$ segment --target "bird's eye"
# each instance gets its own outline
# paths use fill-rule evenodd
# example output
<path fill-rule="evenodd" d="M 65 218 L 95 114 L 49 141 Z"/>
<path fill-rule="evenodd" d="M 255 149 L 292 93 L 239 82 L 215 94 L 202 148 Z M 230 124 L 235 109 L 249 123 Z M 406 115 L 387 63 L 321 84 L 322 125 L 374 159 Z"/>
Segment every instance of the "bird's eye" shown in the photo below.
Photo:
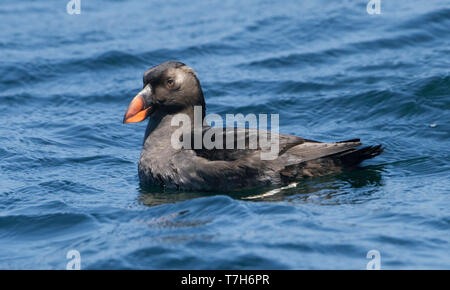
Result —
<path fill-rule="evenodd" d="M 174 80 L 170 78 L 167 80 L 167 82 L 168 86 L 172 86 L 174 84 Z"/>

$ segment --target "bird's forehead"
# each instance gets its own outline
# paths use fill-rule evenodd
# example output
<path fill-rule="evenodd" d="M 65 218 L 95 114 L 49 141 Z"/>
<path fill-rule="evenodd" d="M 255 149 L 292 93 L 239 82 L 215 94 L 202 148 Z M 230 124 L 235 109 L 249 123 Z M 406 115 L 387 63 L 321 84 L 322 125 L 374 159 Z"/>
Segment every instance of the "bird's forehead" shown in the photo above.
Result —
<path fill-rule="evenodd" d="M 144 82 L 156 81 L 156 80 L 160 79 L 163 73 L 163 72 L 167 69 L 159 66 L 157 66 L 149 69 L 144 73 Z"/>
<path fill-rule="evenodd" d="M 151 82 L 159 80 L 161 77 L 169 73 L 175 73 L 178 68 L 185 66 L 183 63 L 177 62 L 166 62 L 159 65 L 152 67 L 145 72 L 144 75 L 144 82 Z"/>

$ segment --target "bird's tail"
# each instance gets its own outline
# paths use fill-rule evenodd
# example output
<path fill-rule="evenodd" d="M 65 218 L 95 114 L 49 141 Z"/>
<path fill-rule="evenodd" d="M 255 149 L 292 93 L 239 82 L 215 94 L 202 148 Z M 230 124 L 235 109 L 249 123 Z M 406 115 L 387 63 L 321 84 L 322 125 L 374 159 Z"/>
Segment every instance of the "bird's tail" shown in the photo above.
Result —
<path fill-rule="evenodd" d="M 347 166 L 349 167 L 358 165 L 358 164 L 367 159 L 370 159 L 375 157 L 382 153 L 384 151 L 384 147 L 381 146 L 383 145 L 376 145 L 374 146 L 370 146 L 364 147 L 360 149 L 352 149 L 335 155 L 334 157 L 340 161 L 343 166 Z"/>

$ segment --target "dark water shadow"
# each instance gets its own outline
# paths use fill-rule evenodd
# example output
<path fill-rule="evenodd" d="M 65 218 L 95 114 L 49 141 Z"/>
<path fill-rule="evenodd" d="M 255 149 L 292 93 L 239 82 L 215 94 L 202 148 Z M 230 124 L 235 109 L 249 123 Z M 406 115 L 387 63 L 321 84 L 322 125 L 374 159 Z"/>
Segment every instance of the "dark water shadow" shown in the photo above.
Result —
<path fill-rule="evenodd" d="M 331 199 L 341 195 L 346 195 L 350 194 L 356 190 L 365 187 L 376 188 L 383 185 L 382 180 L 383 165 L 375 165 L 377 166 L 358 167 L 350 171 L 347 171 L 340 174 L 314 178 L 309 178 L 287 186 L 269 186 L 229 192 L 191 192 L 167 189 L 163 189 L 160 187 L 151 187 L 140 185 L 139 190 L 140 194 L 138 198 L 139 203 L 150 207 L 159 205 L 184 201 L 202 197 L 209 197 L 219 195 L 225 195 L 237 200 L 243 200 L 256 202 L 260 201 L 271 202 L 277 202 L 289 200 L 290 197 L 295 196 L 301 199 L 302 197 L 306 198 L 315 194 L 320 194 L 322 199 Z"/>
<path fill-rule="evenodd" d="M 283 196 L 274 197 L 279 201 L 283 199 L 290 201 L 304 203 L 314 203 L 324 205 L 356 204 L 368 201 L 377 198 L 375 194 L 383 185 L 383 179 L 382 174 L 383 170 L 382 166 L 372 166 L 368 167 L 359 167 L 351 171 L 344 172 L 338 175 L 319 178 L 315 179 L 311 179 L 299 184 L 295 189 L 283 192 Z"/>

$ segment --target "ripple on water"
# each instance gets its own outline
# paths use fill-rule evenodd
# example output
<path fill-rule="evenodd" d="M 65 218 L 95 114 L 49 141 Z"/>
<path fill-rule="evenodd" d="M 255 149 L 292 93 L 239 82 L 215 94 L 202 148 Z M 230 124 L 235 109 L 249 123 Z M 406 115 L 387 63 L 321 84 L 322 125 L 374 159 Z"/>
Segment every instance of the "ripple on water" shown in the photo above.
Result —
<path fill-rule="evenodd" d="M 24 4 L 18 1 L 7 1 L 0 10 L 0 39 L 3 59 L 0 68 L 0 110 L 3 122 L 0 131 L 0 268 L 36 268 L 65 269 L 67 250 L 80 250 L 84 269 L 346 269 L 365 269 L 367 250 L 378 249 L 385 269 L 422 268 L 449 268 L 449 231 L 448 196 L 450 164 L 448 151 L 449 129 L 449 8 L 444 1 L 427 1 L 384 3 L 382 16 L 367 16 L 365 3 L 344 1 L 331 5 L 325 0 L 305 2 L 287 1 L 282 4 L 252 0 L 212 4 L 208 1 L 178 3 L 162 2 L 157 6 L 144 1 L 132 0 L 125 3 L 84 3 L 87 14 L 80 18 L 68 16 L 53 2 L 37 1 Z M 352 171 L 315 179 L 306 179 L 294 186 L 263 197 L 247 199 L 277 189 L 273 187 L 221 194 L 200 192 L 178 192 L 138 186 L 137 165 L 146 124 L 122 125 L 122 118 L 129 101 L 142 88 L 142 74 L 149 67 L 171 59 L 184 62 L 195 69 L 203 86 L 209 113 L 279 113 L 281 132 L 324 141 L 331 141 L 361 138 L 365 145 L 382 144 L 387 148 L 383 154 Z M 154 21 L 148 22 L 148 11 L 153 11 Z M 17 18 L 19 12 L 27 21 Z"/>

